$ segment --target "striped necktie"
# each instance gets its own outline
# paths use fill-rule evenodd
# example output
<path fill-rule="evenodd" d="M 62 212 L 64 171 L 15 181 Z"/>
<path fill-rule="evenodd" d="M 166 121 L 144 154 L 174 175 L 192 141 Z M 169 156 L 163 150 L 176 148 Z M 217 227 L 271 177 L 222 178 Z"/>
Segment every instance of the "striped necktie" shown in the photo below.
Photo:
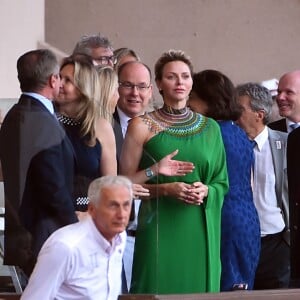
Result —
<path fill-rule="evenodd" d="M 289 127 L 290 127 L 292 131 L 300 126 L 298 123 L 293 123 L 295 124 L 290 124 Z"/>

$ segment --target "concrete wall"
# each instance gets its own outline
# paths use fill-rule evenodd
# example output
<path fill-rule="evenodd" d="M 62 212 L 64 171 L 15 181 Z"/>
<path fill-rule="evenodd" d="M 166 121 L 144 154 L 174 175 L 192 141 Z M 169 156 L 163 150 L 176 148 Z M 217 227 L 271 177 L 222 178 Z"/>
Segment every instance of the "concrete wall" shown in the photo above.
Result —
<path fill-rule="evenodd" d="M 76 42 L 80 36 L 87 33 L 100 32 L 109 37 L 115 48 L 126 46 L 135 49 L 146 63 L 152 68 L 155 62 L 162 52 L 171 48 L 181 49 L 191 56 L 197 71 L 207 68 L 219 69 L 229 76 L 236 84 L 247 81 L 259 81 L 276 77 L 289 70 L 299 68 L 300 33 L 300 0 L 185 0 L 101 0 L 45 0 L 46 16 L 46 42 L 66 52 L 71 52 Z"/>
<path fill-rule="evenodd" d="M 45 30 L 44 21 L 44 0 L 0 0 L 0 34 L 1 38 L 0 47 L 0 98 L 15 98 L 19 97 L 20 92 L 18 80 L 17 81 L 16 64 L 17 58 L 26 51 L 36 48 L 39 41 L 44 41 L 44 34 Z"/>
<path fill-rule="evenodd" d="M 287 71 L 299 68 L 300 30 L 300 0 L 186 0 L 80 0 L 0 0 L 0 80 L 1 84 L 0 98 L 15 98 L 20 95 L 15 66 L 17 58 L 27 50 L 43 46 L 50 46 L 59 49 L 63 53 L 70 53 L 79 37 L 85 33 L 101 32 L 110 38 L 115 48 L 126 46 L 135 49 L 152 69 L 155 62 L 162 52 L 171 48 L 182 49 L 192 57 L 196 71 L 208 68 L 219 69 L 228 75 L 236 84 L 247 81 L 259 81 L 276 77 Z"/>
<path fill-rule="evenodd" d="M 44 0 L 0 0 L 0 34 L 1 38 L 0 47 L 0 107 L 1 113 L 0 120 L 8 110 L 16 101 L 20 94 L 19 84 L 17 79 L 16 62 L 20 55 L 29 50 L 37 48 L 39 41 L 44 41 Z M 3 185 L 0 181 L 0 208 L 4 206 L 3 195 Z"/>

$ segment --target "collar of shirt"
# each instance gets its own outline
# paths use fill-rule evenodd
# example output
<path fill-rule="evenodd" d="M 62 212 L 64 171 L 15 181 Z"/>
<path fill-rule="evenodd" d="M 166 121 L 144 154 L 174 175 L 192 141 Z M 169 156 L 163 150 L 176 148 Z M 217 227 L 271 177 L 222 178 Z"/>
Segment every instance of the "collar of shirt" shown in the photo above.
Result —
<path fill-rule="evenodd" d="M 102 249 L 104 249 L 107 254 L 109 255 L 114 252 L 115 248 L 121 244 L 126 240 L 126 233 L 125 231 L 121 233 L 116 235 L 112 240 L 112 243 L 109 242 L 101 233 L 96 226 L 91 216 L 89 216 L 83 220 L 90 223 L 91 230 L 93 231 L 93 234 L 97 240 L 100 245 Z"/>
<path fill-rule="evenodd" d="M 32 97 L 42 103 L 48 110 L 51 114 L 54 114 L 54 109 L 52 101 L 41 95 L 36 93 L 28 92 L 23 92 L 23 95 L 27 95 Z"/>
<path fill-rule="evenodd" d="M 117 107 L 117 109 L 120 121 L 120 125 L 122 129 L 122 132 L 124 138 L 127 130 L 128 122 L 131 118 L 127 116 L 124 112 Z"/>
<path fill-rule="evenodd" d="M 257 147 L 260 152 L 262 148 L 265 143 L 268 139 L 268 130 L 267 126 L 265 126 L 262 132 L 255 137 L 255 139 L 254 139 L 257 144 Z"/>

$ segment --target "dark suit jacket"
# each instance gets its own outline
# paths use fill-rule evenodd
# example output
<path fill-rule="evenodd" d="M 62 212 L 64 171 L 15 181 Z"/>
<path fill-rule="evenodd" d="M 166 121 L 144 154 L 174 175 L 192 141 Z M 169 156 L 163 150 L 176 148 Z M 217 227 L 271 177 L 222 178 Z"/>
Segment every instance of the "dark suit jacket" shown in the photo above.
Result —
<path fill-rule="evenodd" d="M 117 109 L 116 109 L 113 115 L 114 120 L 114 124 L 113 128 L 115 136 L 116 142 L 117 159 L 118 167 L 118 172 L 119 170 L 119 164 L 121 153 L 122 147 L 124 140 L 122 133 L 122 129 L 120 124 L 120 120 Z"/>
<path fill-rule="evenodd" d="M 17 104 L 7 113 L 0 131 L 0 155 L 4 179 L 5 203 L 5 254 L 4 263 L 16 265 L 26 264 L 25 260 L 20 262 L 17 252 L 27 250 L 25 257 L 32 255 L 33 261 L 44 242 L 52 232 L 63 226 L 77 221 L 71 195 L 73 182 L 74 164 L 74 157 L 72 147 L 63 129 L 53 115 L 39 101 L 23 94 Z"/>
<path fill-rule="evenodd" d="M 286 120 L 287 119 L 283 118 L 282 119 L 272 122 L 268 124 L 268 127 L 274 130 L 285 132 L 287 132 Z"/>
<path fill-rule="evenodd" d="M 122 129 L 120 124 L 120 120 L 117 109 L 116 109 L 113 115 L 114 120 L 114 124 L 113 128 L 115 136 L 116 142 L 117 159 L 118 173 L 119 175 L 119 164 L 121 155 L 122 147 L 124 140 L 122 132 Z M 134 204 L 134 200 L 132 203 L 130 218 L 130 221 L 133 221 L 135 217 Z"/>
<path fill-rule="evenodd" d="M 300 179 L 299 175 L 300 163 L 300 128 L 297 128 L 290 133 L 288 137 L 287 150 L 287 169 L 289 190 L 290 210 L 290 218 L 291 240 L 291 278 L 296 279 L 300 279 L 300 217 Z"/>

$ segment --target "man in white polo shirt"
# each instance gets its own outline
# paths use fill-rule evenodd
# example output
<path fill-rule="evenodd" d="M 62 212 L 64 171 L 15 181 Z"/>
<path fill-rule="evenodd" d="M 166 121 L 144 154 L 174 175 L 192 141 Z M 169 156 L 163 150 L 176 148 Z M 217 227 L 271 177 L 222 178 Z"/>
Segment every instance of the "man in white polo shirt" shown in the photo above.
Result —
<path fill-rule="evenodd" d="M 105 176 L 94 180 L 90 185 L 88 190 L 89 204 L 89 216 L 77 223 L 62 228 L 51 235 L 42 248 L 39 254 L 37 263 L 21 299 L 42 299 L 46 300 L 55 299 L 78 299 L 97 300 L 101 299 L 116 300 L 121 292 L 121 281 L 122 259 L 126 241 L 126 234 L 125 230 L 128 223 L 133 195 L 131 181 L 124 176 Z"/>

